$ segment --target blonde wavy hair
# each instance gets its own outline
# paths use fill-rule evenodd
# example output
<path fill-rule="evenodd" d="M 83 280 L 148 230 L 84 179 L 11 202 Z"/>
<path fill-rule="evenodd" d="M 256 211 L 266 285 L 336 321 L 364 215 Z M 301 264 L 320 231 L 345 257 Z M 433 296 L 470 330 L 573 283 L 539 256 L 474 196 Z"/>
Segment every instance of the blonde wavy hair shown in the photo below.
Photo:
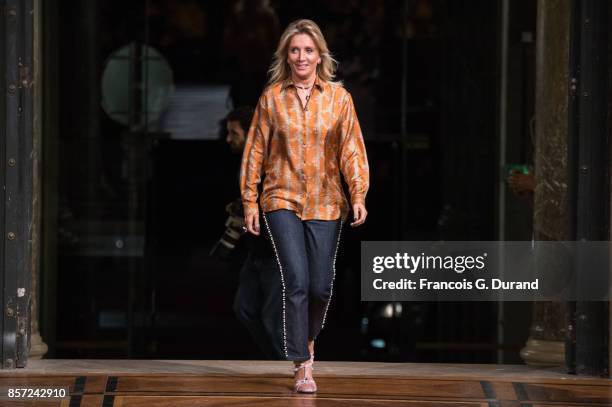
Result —
<path fill-rule="evenodd" d="M 308 34 L 312 39 L 320 54 L 321 63 L 317 65 L 317 74 L 322 81 L 329 82 L 333 82 L 338 64 L 329 51 L 326 41 L 319 27 L 314 21 L 307 19 L 300 19 L 289 24 L 281 36 L 278 46 L 274 54 L 272 63 L 268 71 L 269 77 L 268 85 L 272 85 L 283 81 L 287 79 L 291 76 L 291 69 L 286 61 L 288 54 L 288 48 L 292 37 L 297 34 Z"/>

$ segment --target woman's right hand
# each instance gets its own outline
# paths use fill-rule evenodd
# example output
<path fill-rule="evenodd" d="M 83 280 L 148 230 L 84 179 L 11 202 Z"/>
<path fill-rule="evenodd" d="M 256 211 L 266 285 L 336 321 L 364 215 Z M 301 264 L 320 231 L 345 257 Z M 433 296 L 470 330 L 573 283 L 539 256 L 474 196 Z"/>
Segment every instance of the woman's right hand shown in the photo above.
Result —
<path fill-rule="evenodd" d="M 257 213 L 250 213 L 246 215 L 245 220 L 245 224 L 248 232 L 258 236 L 260 233 L 259 214 Z"/>

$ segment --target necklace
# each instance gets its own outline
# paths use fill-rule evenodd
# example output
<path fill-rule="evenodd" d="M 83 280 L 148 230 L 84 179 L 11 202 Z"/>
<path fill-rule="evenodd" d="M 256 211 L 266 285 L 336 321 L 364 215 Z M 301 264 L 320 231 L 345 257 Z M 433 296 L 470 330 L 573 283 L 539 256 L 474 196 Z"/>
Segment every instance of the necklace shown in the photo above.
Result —
<path fill-rule="evenodd" d="M 296 89 L 304 91 L 308 91 L 307 92 L 304 96 L 306 102 L 308 102 L 309 99 L 312 93 L 312 89 L 314 85 L 315 84 L 308 86 L 306 86 L 308 87 L 295 85 Z"/>
<path fill-rule="evenodd" d="M 294 85 L 296 89 L 297 93 L 300 98 L 304 97 L 304 100 L 302 104 L 303 109 L 306 111 L 308 110 L 308 102 L 312 94 L 312 92 L 314 88 L 314 83 L 308 86 L 300 85 L 296 84 L 294 80 Z M 302 93 L 302 96 L 300 96 L 300 93 Z"/>

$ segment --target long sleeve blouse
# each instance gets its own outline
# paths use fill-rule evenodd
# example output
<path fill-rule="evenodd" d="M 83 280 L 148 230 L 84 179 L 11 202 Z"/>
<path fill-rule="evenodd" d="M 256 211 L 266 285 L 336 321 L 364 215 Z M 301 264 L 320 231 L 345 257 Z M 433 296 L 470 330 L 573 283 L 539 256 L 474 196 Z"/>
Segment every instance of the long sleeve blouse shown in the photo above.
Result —
<path fill-rule="evenodd" d="M 369 186 L 369 168 L 362 134 L 350 93 L 339 84 L 326 82 L 317 77 L 310 97 L 303 108 L 293 82 L 289 80 L 272 85 L 265 89 L 259 100 L 247 137 L 241 164 L 240 186 L 245 215 L 258 212 L 258 186 L 263 178 L 263 189 L 260 203 L 264 212 L 282 209 L 293 210 L 301 220 L 334 220 L 340 217 L 346 218 L 349 208 L 342 186 L 340 172 L 344 176 L 350 195 L 351 204 L 364 203 Z"/>

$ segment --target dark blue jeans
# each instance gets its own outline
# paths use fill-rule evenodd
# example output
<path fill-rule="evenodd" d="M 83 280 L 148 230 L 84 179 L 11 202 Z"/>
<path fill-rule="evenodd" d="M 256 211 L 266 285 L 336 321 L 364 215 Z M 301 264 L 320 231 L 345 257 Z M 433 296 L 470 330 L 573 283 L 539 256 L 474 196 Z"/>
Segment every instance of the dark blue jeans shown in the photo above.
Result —
<path fill-rule="evenodd" d="M 283 348 L 286 359 L 294 361 L 303 361 L 309 359 L 308 340 L 315 340 L 323 327 L 333 290 L 333 282 L 335 275 L 335 262 L 341 233 L 342 223 L 340 219 L 331 221 L 315 220 L 302 221 L 290 210 L 276 210 L 263 215 L 265 231 L 271 240 L 278 264 L 281 277 L 283 302 Z"/>

